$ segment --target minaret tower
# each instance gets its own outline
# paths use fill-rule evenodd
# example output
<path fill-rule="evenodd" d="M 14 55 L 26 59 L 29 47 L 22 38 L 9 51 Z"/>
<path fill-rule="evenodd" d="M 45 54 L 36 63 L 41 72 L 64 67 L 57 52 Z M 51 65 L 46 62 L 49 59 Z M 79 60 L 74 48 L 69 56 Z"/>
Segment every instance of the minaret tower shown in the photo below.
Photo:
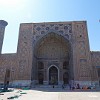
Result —
<path fill-rule="evenodd" d="M 6 21 L 2 20 L 0 20 L 0 54 L 1 54 L 3 42 L 4 36 L 5 28 L 8 24 Z"/>

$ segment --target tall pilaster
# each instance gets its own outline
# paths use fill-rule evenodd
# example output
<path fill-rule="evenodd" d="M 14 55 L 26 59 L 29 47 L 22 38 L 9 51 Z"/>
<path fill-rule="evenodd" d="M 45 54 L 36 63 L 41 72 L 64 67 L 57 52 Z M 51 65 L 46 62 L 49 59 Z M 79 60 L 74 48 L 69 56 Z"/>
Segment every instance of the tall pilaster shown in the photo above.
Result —
<path fill-rule="evenodd" d="M 3 42 L 4 36 L 5 28 L 8 24 L 6 21 L 2 20 L 0 20 L 0 54 L 1 54 Z"/>

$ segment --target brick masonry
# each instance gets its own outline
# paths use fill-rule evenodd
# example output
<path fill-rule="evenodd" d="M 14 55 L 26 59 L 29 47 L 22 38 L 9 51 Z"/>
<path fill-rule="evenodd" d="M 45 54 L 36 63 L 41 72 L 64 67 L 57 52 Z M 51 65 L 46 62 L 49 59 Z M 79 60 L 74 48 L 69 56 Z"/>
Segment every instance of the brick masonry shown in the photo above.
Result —
<path fill-rule="evenodd" d="M 43 73 L 43 84 L 49 84 L 49 71 L 52 66 L 56 67 L 58 71 L 58 84 L 63 84 L 63 78 L 64 73 L 69 73 L 68 81 L 74 81 L 74 83 L 79 83 L 82 85 L 90 85 L 92 84 L 99 85 L 100 77 L 99 75 L 98 77 L 98 70 L 100 67 L 100 52 L 90 51 L 87 27 L 86 21 L 72 21 L 68 22 L 55 22 L 35 23 L 24 23 L 20 24 L 19 35 L 17 51 L 17 53 L 13 54 L 1 54 L 0 57 L 0 83 L 3 83 L 5 78 L 6 69 L 10 69 L 10 78 L 9 80 L 11 84 L 16 85 L 26 85 L 39 84 L 39 73 Z M 2 50 L 2 46 L 4 34 L 5 24 L 0 23 L 0 43 L 1 48 Z M 70 62 L 69 63 L 69 70 L 63 69 L 63 62 L 65 62 L 66 61 Z M 38 68 L 38 62 L 42 62 L 44 66 L 42 70 Z M 5 22 L 6 21 L 2 22 L 5 23 Z"/>

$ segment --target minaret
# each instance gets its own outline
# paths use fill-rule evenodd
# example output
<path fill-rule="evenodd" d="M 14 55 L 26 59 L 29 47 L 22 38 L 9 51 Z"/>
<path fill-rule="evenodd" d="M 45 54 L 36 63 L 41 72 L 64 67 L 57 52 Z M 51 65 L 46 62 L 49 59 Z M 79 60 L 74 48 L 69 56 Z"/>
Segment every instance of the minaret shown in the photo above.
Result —
<path fill-rule="evenodd" d="M 8 24 L 6 21 L 2 20 L 0 20 L 0 54 L 1 54 L 3 42 L 4 36 L 5 28 Z"/>

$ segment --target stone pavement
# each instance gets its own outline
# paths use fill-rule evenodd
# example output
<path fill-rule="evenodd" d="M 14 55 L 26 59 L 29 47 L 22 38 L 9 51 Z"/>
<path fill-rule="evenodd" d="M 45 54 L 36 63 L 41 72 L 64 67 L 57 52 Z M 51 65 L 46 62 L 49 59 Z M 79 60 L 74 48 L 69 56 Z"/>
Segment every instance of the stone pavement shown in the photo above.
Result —
<path fill-rule="evenodd" d="M 0 100 L 100 100 L 100 91 L 90 91 L 84 90 L 86 91 L 74 90 L 76 91 L 66 90 L 67 89 L 63 90 L 60 88 L 53 88 L 55 89 L 51 88 L 33 88 L 35 89 L 28 90 L 24 90 L 16 89 L 12 92 L 10 92 L 0 93 L 1 94 L 0 96 Z M 13 99 L 8 99 L 6 98 L 11 97 L 16 96 L 16 95 L 20 97 Z"/>

